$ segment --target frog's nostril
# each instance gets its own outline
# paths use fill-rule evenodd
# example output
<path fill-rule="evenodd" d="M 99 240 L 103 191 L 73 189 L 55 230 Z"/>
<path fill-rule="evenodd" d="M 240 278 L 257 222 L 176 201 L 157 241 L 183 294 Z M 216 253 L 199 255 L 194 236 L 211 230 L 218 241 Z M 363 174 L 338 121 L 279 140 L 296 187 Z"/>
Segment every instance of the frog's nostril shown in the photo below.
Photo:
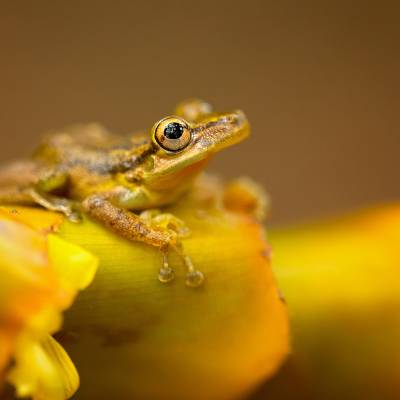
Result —
<path fill-rule="evenodd" d="M 239 110 L 235 110 L 235 111 L 228 115 L 227 120 L 232 124 L 238 126 L 243 126 L 247 121 L 247 119 L 243 111 Z"/>
<path fill-rule="evenodd" d="M 246 116 L 242 110 L 236 110 L 235 113 L 236 120 L 238 124 L 242 124 L 246 122 L 247 121 L 247 117 Z"/>

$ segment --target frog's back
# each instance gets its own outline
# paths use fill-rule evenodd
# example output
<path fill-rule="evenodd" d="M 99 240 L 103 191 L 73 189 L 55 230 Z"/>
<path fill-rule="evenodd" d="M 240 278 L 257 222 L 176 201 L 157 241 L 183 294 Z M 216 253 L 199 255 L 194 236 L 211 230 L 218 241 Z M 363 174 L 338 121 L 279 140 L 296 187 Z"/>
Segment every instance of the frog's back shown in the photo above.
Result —
<path fill-rule="evenodd" d="M 100 125 L 96 124 L 86 124 L 84 125 L 76 125 L 55 133 L 49 134 L 41 145 L 34 154 L 34 159 L 41 163 L 51 166 L 60 165 L 67 169 L 78 167 L 86 169 L 94 173 L 109 173 L 115 166 L 116 158 L 124 156 L 130 150 L 132 150 L 133 143 L 126 137 L 110 133 Z"/>
<path fill-rule="evenodd" d="M 70 184 L 78 189 L 84 186 L 87 190 L 91 185 L 93 191 L 99 186 L 112 181 L 112 174 L 133 168 L 140 162 L 149 141 L 147 135 L 126 136 L 113 134 L 109 132 L 99 124 L 93 124 L 76 125 L 54 133 L 48 134 L 33 155 L 32 159 L 17 161 L 0 167 L 0 188 L 13 186 L 24 187 L 33 185 L 41 178 L 55 171 L 62 171 L 68 174 Z"/>
<path fill-rule="evenodd" d="M 38 163 L 45 166 L 46 170 L 60 170 L 67 173 L 69 185 L 65 196 L 81 200 L 91 194 L 107 190 L 116 185 L 114 175 L 123 172 L 134 169 L 142 160 L 151 148 L 148 135 L 140 134 L 127 136 L 112 134 L 97 124 L 87 124 L 74 126 L 49 135 L 34 154 L 34 160 Z"/>

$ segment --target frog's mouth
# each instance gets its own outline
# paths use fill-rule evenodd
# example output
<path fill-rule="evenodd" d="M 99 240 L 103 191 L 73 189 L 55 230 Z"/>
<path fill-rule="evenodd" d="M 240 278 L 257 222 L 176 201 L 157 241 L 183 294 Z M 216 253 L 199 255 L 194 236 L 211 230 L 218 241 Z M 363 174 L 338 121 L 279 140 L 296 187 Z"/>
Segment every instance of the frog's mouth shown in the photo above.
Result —
<path fill-rule="evenodd" d="M 196 176 L 204 170 L 210 158 L 209 156 L 192 163 L 185 167 L 186 168 L 171 169 L 166 173 L 154 175 L 149 179 L 147 179 L 147 183 L 149 188 L 153 190 L 164 192 L 165 191 L 170 193 L 176 190 L 176 188 L 181 188 L 183 189 L 188 186 L 186 184 L 191 182 Z"/>

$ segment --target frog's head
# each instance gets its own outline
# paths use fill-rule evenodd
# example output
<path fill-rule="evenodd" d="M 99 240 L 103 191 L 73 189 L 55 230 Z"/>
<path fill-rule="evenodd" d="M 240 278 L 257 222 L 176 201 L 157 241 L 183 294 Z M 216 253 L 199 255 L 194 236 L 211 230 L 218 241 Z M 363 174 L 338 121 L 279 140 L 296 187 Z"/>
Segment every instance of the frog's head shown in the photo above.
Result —
<path fill-rule="evenodd" d="M 154 150 L 145 168 L 144 181 L 150 184 L 158 183 L 165 187 L 172 186 L 172 183 L 181 184 L 186 180 L 202 170 L 207 160 L 214 154 L 225 148 L 235 144 L 247 137 L 249 133 L 249 124 L 243 112 L 239 110 L 230 112 L 214 113 L 204 107 L 196 110 L 192 100 L 191 107 L 186 107 L 186 116 L 190 116 L 191 120 L 180 115 L 181 106 L 177 108 L 177 115 L 165 117 L 156 123 L 151 130 L 152 145 Z"/>

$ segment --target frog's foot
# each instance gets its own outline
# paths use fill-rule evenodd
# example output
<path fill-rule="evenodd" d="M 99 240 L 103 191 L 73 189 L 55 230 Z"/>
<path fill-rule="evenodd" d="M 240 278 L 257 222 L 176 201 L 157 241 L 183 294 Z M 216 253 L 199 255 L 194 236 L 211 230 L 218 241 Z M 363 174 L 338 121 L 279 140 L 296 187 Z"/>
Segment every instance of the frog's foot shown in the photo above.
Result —
<path fill-rule="evenodd" d="M 174 278 L 174 272 L 168 262 L 168 249 L 171 248 L 179 255 L 186 269 L 186 285 L 190 287 L 199 287 L 204 281 L 204 275 L 201 271 L 196 270 L 190 257 L 184 253 L 183 245 L 180 240 L 181 239 L 187 237 L 190 233 L 189 229 L 182 220 L 169 213 L 162 213 L 160 210 L 154 209 L 144 211 L 140 215 L 141 219 L 153 226 L 167 230 L 174 238 L 174 243 L 162 250 L 163 258 L 163 264 L 159 272 L 159 280 L 164 283 L 171 282 Z"/>
<path fill-rule="evenodd" d="M 0 204 L 15 205 L 31 206 L 35 204 L 31 196 L 25 192 L 24 188 L 14 187 L 0 187 Z"/>
<path fill-rule="evenodd" d="M 227 184 L 224 189 L 223 194 L 223 203 L 225 208 L 234 212 L 244 213 L 253 216 L 261 221 L 264 220 L 269 210 L 269 205 L 270 203 L 269 196 L 261 186 L 249 178 L 245 177 L 241 177 Z"/>
<path fill-rule="evenodd" d="M 30 188 L 25 190 L 25 192 L 34 202 L 49 210 L 59 212 L 65 215 L 68 220 L 75 223 L 81 222 L 82 219 L 80 214 L 73 206 L 72 202 L 67 199 L 49 195 L 41 193 L 38 189 Z"/>
<path fill-rule="evenodd" d="M 157 209 L 152 209 L 144 211 L 140 214 L 140 218 L 145 221 L 151 225 L 176 233 L 178 239 L 189 237 L 190 233 L 190 230 L 182 220 L 169 213 L 163 213 Z"/>
<path fill-rule="evenodd" d="M 174 279 L 174 272 L 169 265 L 168 258 L 168 254 L 170 250 L 175 250 L 181 258 L 187 269 L 186 284 L 191 287 L 199 286 L 205 280 L 202 272 L 196 271 L 190 258 L 184 254 L 183 247 L 179 239 L 189 232 L 182 221 L 175 217 L 169 214 L 163 214 L 156 210 L 149 210 L 143 213 L 139 216 L 125 209 L 115 206 L 109 199 L 109 194 L 98 194 L 89 197 L 82 202 L 82 207 L 89 216 L 95 219 L 114 232 L 127 239 L 133 242 L 142 242 L 157 248 L 162 251 L 163 261 L 159 273 L 158 278 L 161 282 L 166 283 Z"/>
<path fill-rule="evenodd" d="M 200 287 L 203 283 L 205 279 L 204 275 L 200 270 L 196 270 L 190 257 L 185 254 L 184 253 L 182 244 L 178 242 L 178 244 L 171 246 L 177 253 L 181 258 L 186 268 L 186 278 L 185 280 L 186 286 L 193 288 Z M 170 266 L 168 260 L 168 249 L 162 249 L 163 259 L 163 264 L 160 269 L 158 277 L 159 281 L 163 283 L 167 283 L 173 280 L 175 276 L 173 269 Z"/>
<path fill-rule="evenodd" d="M 186 270 L 186 277 L 185 282 L 187 286 L 193 288 L 200 287 L 203 283 L 205 279 L 204 274 L 200 271 L 195 268 L 191 259 L 188 255 L 185 254 L 182 243 L 177 241 L 177 244 L 173 246 L 173 248 L 181 258 L 185 266 Z"/>
<path fill-rule="evenodd" d="M 168 260 L 168 253 L 167 249 L 161 249 L 163 258 L 163 261 L 162 266 L 159 271 L 158 278 L 160 282 L 165 283 L 172 282 L 170 281 L 174 280 L 175 276 L 174 270 L 170 267 Z"/>

